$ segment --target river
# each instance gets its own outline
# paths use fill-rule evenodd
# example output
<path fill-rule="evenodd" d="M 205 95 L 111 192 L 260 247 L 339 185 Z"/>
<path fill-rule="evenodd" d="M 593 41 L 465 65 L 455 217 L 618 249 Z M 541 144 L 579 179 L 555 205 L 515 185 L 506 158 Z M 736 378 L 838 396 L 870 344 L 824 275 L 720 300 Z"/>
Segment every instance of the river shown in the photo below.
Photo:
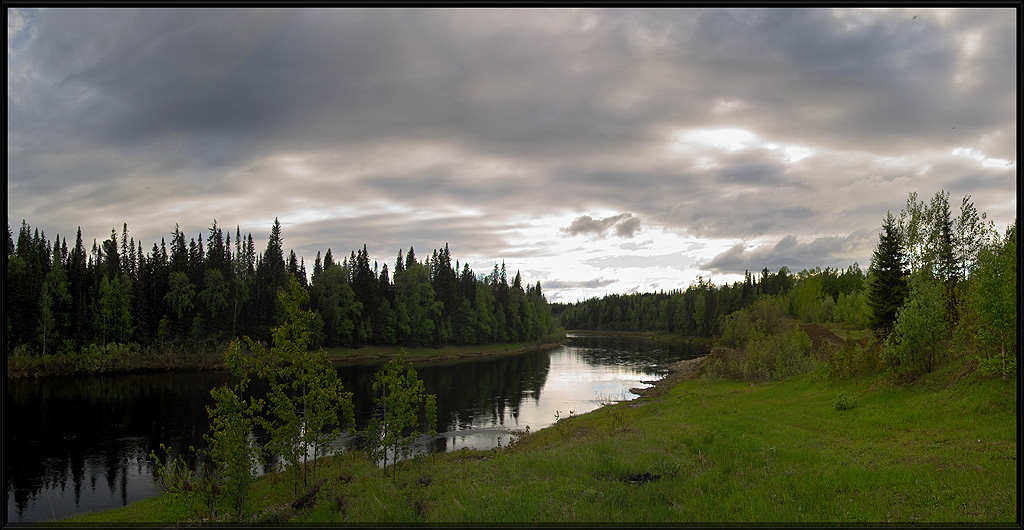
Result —
<path fill-rule="evenodd" d="M 208 390 L 232 380 L 228 372 L 212 371 L 7 380 L 3 413 L 4 480 L 7 492 L 6 523 L 48 521 L 76 514 L 122 506 L 157 494 L 148 455 L 162 443 L 177 449 L 206 446 L 202 438 L 210 423 L 204 407 L 213 403 Z M 428 392 L 438 395 L 438 437 L 420 440 L 420 450 L 486 449 L 508 443 L 512 432 L 545 428 L 561 417 L 589 412 L 606 403 L 636 398 L 628 389 L 647 385 L 666 374 L 669 363 L 706 354 L 702 347 L 656 345 L 638 337 L 570 336 L 567 344 L 550 350 L 415 367 Z M 346 390 L 354 393 L 358 427 L 364 427 L 372 415 L 371 383 L 379 365 L 338 366 Z M 346 450 L 352 443 L 344 437 L 335 442 L 337 450 Z"/>

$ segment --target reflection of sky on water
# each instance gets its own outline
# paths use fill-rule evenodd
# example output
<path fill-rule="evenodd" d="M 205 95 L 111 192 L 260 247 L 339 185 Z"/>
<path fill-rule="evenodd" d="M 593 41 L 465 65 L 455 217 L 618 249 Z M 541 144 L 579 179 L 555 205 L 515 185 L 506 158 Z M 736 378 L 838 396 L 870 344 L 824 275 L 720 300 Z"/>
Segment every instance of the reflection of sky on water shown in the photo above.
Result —
<path fill-rule="evenodd" d="M 493 405 L 504 412 L 495 419 L 489 410 L 482 414 L 475 414 L 467 425 L 455 420 L 448 425 L 456 428 L 439 434 L 448 450 L 461 448 L 484 449 L 507 444 L 511 436 L 509 431 L 522 431 L 528 427 L 532 432 L 552 425 L 559 418 L 587 413 L 610 401 L 621 401 L 633 399 L 637 396 L 629 392 L 629 388 L 644 388 L 650 386 L 645 382 L 659 377 L 653 368 L 649 371 L 638 370 L 632 367 L 614 364 L 595 364 L 588 361 L 581 347 L 565 346 L 552 351 L 550 355 L 550 369 L 540 392 L 524 391 L 518 407 Z M 496 400 L 507 402 L 507 398 L 496 396 Z"/>

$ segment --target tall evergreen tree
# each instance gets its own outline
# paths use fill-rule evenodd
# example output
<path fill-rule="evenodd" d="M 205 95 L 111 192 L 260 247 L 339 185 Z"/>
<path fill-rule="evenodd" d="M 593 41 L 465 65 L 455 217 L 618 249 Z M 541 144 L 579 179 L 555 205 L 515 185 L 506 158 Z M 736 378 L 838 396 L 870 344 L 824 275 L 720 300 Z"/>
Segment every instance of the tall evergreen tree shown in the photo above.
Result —
<path fill-rule="evenodd" d="M 878 244 L 872 256 L 869 271 L 868 304 L 871 311 L 870 325 L 882 337 L 887 337 L 894 325 L 898 311 L 905 301 L 908 291 L 906 261 L 900 242 L 899 229 L 891 212 L 886 216 Z"/>
<path fill-rule="evenodd" d="M 280 221 L 275 218 L 268 241 L 267 246 L 260 261 L 256 267 L 254 289 L 255 287 L 253 334 L 261 340 L 269 340 L 272 328 L 276 322 L 277 293 L 287 285 L 289 275 L 286 268 L 283 251 L 283 242 Z"/>

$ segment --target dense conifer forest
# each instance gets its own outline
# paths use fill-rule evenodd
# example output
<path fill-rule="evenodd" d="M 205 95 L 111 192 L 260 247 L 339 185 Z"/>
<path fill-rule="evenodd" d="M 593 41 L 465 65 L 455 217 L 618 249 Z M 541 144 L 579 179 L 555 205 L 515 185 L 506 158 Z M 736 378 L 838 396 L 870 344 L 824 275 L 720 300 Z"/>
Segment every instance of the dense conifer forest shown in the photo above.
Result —
<path fill-rule="evenodd" d="M 169 242 L 154 243 L 147 254 L 123 223 L 120 235 L 112 228 L 109 239 L 85 247 L 80 228 L 72 245 L 59 236 L 52 241 L 23 220 L 16 241 L 8 224 L 5 300 L 5 347 L 8 354 L 34 354 L 73 353 L 114 344 L 178 348 L 222 349 L 233 337 L 246 336 L 266 342 L 282 316 L 277 294 L 293 275 L 309 293 L 309 307 L 315 314 L 313 347 L 380 345 L 434 346 L 539 341 L 555 332 L 557 326 L 539 284 L 524 284 L 518 271 L 510 281 L 504 263 L 480 277 L 467 264 L 453 263 L 447 244 L 420 261 L 412 247 L 405 253 L 399 250 L 393 269 L 370 260 L 366 245 L 339 260 L 329 250 L 316 256 L 311 275 L 293 250 L 285 257 L 280 223 L 275 219 L 265 251 L 257 253 L 251 233 L 225 231 L 214 221 L 205 236 L 187 238 L 176 225 Z"/>

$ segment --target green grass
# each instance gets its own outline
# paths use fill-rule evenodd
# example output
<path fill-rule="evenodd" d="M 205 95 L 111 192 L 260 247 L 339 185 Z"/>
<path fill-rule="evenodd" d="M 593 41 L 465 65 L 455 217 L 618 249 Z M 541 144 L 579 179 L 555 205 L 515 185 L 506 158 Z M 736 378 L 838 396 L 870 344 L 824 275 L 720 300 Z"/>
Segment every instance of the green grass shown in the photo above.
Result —
<path fill-rule="evenodd" d="M 767 384 L 698 379 L 687 381 L 658 396 L 610 405 L 525 436 L 510 448 L 431 455 L 400 463 L 397 484 L 359 456 L 343 455 L 330 460 L 323 474 L 328 477 L 313 507 L 294 511 L 279 492 L 275 475 L 258 481 L 253 497 L 266 520 L 308 523 L 470 522 L 475 523 L 613 522 L 780 523 L 991 523 L 1017 526 L 1017 379 L 981 378 L 954 361 L 908 385 L 892 386 L 887 376 L 871 375 L 831 382 L 820 371 Z M 76 517 L 67 522 L 172 521 L 181 515 L 160 511 L 161 498 L 102 513 Z M 839 411 L 833 404 L 841 392 L 854 398 L 855 407 Z"/>

